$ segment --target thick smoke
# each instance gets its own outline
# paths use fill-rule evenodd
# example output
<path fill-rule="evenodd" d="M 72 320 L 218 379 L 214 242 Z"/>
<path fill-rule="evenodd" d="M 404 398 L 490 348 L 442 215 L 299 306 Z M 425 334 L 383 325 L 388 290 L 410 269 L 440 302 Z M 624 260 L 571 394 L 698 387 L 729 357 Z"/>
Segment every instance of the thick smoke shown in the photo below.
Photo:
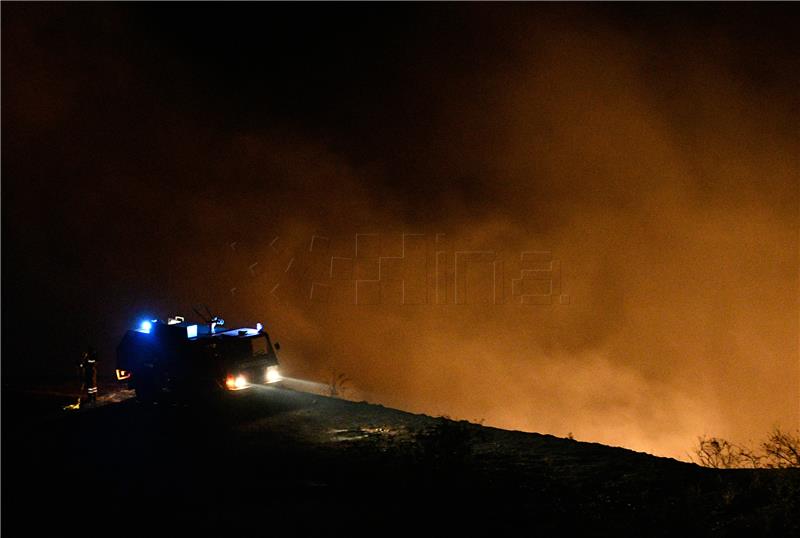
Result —
<path fill-rule="evenodd" d="M 454 44 L 445 39 L 442 49 L 409 44 L 414 61 L 397 67 L 398 84 L 407 89 L 352 109 L 373 119 L 355 118 L 340 141 L 333 127 L 317 133 L 298 124 L 217 129 L 162 98 L 139 97 L 148 105 L 155 103 L 165 123 L 132 126 L 131 137 L 160 134 L 144 145 L 143 156 L 160 162 L 131 165 L 130 156 L 104 153 L 103 177 L 82 184 L 81 192 L 95 192 L 89 213 L 102 224 L 123 210 L 141 227 L 120 223 L 102 235 L 110 242 L 144 240 L 134 268 L 120 248 L 103 266 L 103 289 L 114 298 L 91 311 L 114 317 L 92 333 L 119 331 L 144 308 L 165 315 L 201 301 L 240 321 L 262 320 L 282 344 L 284 367 L 291 376 L 324 381 L 333 369 L 352 378 L 349 396 L 420 412 L 484 421 L 488 425 L 565 435 L 682 458 L 699 434 L 712 433 L 743 440 L 759 437 L 774 424 L 797 426 L 800 373 L 798 366 L 798 128 L 795 59 L 785 53 L 760 50 L 746 63 L 736 61 L 744 52 L 725 28 L 659 26 L 650 36 L 635 25 L 599 20 L 591 13 L 543 8 L 517 17 L 497 10 L 470 12 L 462 36 L 486 41 L 453 60 Z M 14 125 L 60 138 L 48 130 L 68 108 L 32 106 L 13 116 Z M 59 87 L 12 96 L 21 102 L 48 103 L 73 91 L 66 81 Z M 136 80 L 138 67 L 124 58 L 111 57 L 124 80 Z M 90 160 L 80 142 L 68 142 L 73 159 Z M 58 69 L 43 60 L 42 73 Z"/>
<path fill-rule="evenodd" d="M 754 439 L 775 424 L 796 425 L 798 390 L 798 234 L 797 140 L 786 119 L 797 103 L 774 101 L 737 83 L 735 74 L 706 58 L 652 58 L 653 49 L 610 32 L 531 28 L 510 67 L 446 83 L 425 151 L 414 151 L 413 175 L 388 182 L 374 176 L 394 171 L 355 168 L 315 147 L 285 149 L 267 140 L 237 139 L 234 159 L 258 177 L 290 176 L 287 200 L 278 194 L 278 221 L 291 223 L 264 229 L 292 246 L 276 267 L 299 262 L 315 234 L 319 245 L 330 239 L 330 254 L 344 258 L 346 278 L 376 279 L 376 256 L 401 256 L 401 232 L 424 235 L 427 305 L 402 305 L 390 282 L 381 287 L 383 304 L 352 305 L 355 297 L 354 283 L 330 282 L 331 258 L 307 260 L 297 277 L 270 294 L 281 275 L 241 277 L 246 283 L 230 306 L 247 304 L 271 317 L 280 336 L 294 339 L 285 354 L 289 370 L 323 380 L 329 368 L 347 373 L 365 398 L 412 410 L 478 420 L 494 425 L 566 435 L 681 457 L 702 432 Z M 525 251 L 548 251 L 560 264 L 560 293 L 547 305 L 518 305 L 512 293 L 514 264 Z M 494 267 L 482 262 L 471 266 L 476 286 L 467 304 L 456 304 L 456 250 L 490 252 L 490 259 L 505 262 L 505 305 L 494 305 Z M 277 257 L 269 236 L 256 241 L 239 266 Z M 435 254 L 444 251 L 449 295 L 437 305 Z M 314 282 L 345 289 L 336 300 L 313 298 Z M 357 234 L 377 234 L 379 238 L 362 237 L 362 260 L 351 270 Z M 286 303 L 277 299 L 292 283 L 301 289 Z"/>

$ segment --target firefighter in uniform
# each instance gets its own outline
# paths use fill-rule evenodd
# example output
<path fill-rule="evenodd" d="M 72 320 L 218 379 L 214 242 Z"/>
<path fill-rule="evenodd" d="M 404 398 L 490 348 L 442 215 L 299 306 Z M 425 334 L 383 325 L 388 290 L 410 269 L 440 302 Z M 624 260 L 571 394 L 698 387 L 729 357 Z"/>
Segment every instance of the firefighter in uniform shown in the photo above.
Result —
<path fill-rule="evenodd" d="M 79 366 L 81 371 L 82 381 L 82 390 L 87 396 L 87 402 L 93 404 L 96 402 L 97 388 L 97 353 L 90 345 L 84 353 Z"/>

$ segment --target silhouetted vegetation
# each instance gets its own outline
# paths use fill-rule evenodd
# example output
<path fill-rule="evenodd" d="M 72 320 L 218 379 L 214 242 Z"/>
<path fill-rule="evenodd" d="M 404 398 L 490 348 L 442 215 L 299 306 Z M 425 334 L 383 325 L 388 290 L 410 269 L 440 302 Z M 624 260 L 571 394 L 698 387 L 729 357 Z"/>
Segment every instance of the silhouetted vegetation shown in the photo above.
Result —
<path fill-rule="evenodd" d="M 344 398 L 350 387 L 351 381 L 347 375 L 341 372 L 335 370 L 332 371 L 328 381 L 328 393 L 329 397 Z"/>
<path fill-rule="evenodd" d="M 765 466 L 775 468 L 800 468 L 800 430 L 796 431 L 796 436 L 789 432 L 784 432 L 776 427 L 770 435 L 767 441 L 762 444 L 766 462 Z"/>
<path fill-rule="evenodd" d="M 775 428 L 769 435 L 766 441 L 762 442 L 757 449 L 733 443 L 722 438 L 703 436 L 698 439 L 698 444 L 691 456 L 692 461 L 702 466 L 719 469 L 748 468 L 800 468 L 800 429 L 795 434 Z"/>

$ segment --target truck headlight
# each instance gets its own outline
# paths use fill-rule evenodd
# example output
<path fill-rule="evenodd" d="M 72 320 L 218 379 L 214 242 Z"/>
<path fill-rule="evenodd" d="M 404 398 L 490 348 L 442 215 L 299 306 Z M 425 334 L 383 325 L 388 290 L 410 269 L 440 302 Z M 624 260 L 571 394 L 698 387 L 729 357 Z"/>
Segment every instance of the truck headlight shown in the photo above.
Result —
<path fill-rule="evenodd" d="M 246 388 L 248 386 L 248 382 L 244 375 L 240 375 L 234 376 L 231 375 L 226 378 L 226 388 L 230 390 L 238 390 Z"/>
<path fill-rule="evenodd" d="M 266 376 L 265 378 L 267 383 L 275 383 L 281 381 L 282 377 L 279 371 L 278 366 L 268 366 L 266 372 Z"/>

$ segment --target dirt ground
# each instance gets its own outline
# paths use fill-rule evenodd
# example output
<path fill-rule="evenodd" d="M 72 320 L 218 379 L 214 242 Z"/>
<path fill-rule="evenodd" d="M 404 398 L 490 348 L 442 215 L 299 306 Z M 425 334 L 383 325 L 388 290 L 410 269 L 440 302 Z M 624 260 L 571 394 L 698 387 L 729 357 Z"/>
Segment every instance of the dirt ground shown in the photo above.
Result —
<path fill-rule="evenodd" d="M 108 535 L 181 535 L 185 533 L 271 535 L 279 531 L 306 534 L 367 534 L 453 532 L 542 535 L 571 531 L 594 535 L 662 536 L 691 533 L 777 535 L 799 532 L 800 474 L 796 471 L 719 471 L 618 448 L 543 435 L 502 430 L 273 387 L 255 387 L 202 402 L 152 405 L 138 403 L 129 392 L 106 390 L 98 407 L 62 411 L 75 397 L 70 391 L 3 388 L 3 534 L 9 536 L 72 532 Z"/>

